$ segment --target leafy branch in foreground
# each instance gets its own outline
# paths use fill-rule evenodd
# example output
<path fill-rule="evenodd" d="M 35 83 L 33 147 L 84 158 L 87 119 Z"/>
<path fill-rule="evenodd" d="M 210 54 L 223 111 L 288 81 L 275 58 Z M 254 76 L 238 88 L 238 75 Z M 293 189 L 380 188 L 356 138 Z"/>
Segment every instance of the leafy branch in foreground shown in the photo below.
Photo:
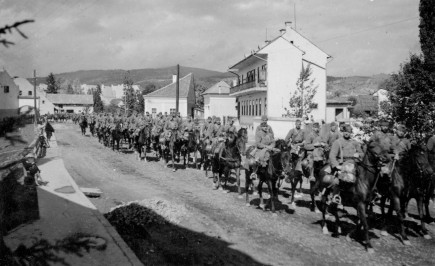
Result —
<path fill-rule="evenodd" d="M 19 28 L 21 25 L 34 22 L 34 20 L 24 20 L 22 21 L 16 22 L 13 24 L 9 26 L 10 25 L 5 25 L 4 27 L 0 28 L 0 35 L 11 34 L 12 34 L 14 30 L 20 34 L 23 38 L 28 39 L 27 35 L 24 34 Z M 7 48 L 10 46 L 8 45 L 12 45 L 16 44 L 10 41 L 5 38 L 1 38 L 3 39 L 0 39 L 0 43 L 4 45 Z"/>

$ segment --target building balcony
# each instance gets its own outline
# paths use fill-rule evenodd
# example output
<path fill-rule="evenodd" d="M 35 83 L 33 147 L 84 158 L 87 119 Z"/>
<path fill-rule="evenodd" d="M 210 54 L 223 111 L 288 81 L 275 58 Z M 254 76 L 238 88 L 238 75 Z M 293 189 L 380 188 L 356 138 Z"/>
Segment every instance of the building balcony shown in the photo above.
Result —
<path fill-rule="evenodd" d="M 262 80 L 258 81 L 253 81 L 240 84 L 236 86 L 230 88 L 230 96 L 237 96 L 254 92 L 260 92 L 267 91 L 267 81 L 265 80 Z"/>

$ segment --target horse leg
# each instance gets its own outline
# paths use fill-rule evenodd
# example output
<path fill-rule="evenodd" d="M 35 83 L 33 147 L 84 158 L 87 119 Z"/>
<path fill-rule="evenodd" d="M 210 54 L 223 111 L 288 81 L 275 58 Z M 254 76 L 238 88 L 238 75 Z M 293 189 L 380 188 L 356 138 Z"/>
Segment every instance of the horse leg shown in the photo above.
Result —
<path fill-rule="evenodd" d="M 236 180 L 238 191 L 238 198 L 241 199 L 243 198 L 241 189 L 240 184 L 241 186 L 240 171 L 240 167 L 236 167 L 238 168 L 235 168 Z"/>
<path fill-rule="evenodd" d="M 395 212 L 396 210 L 397 217 L 399 220 L 400 234 L 404 245 L 410 245 L 410 241 L 409 241 L 407 236 L 405 232 L 405 229 L 403 219 L 404 221 L 403 215 L 401 211 L 400 201 L 399 197 L 395 194 L 392 196 L 391 203 L 394 207 Z"/>
<path fill-rule="evenodd" d="M 386 196 L 382 196 L 380 202 L 380 207 L 382 220 L 381 223 L 382 223 L 381 230 L 381 235 L 384 236 L 388 236 L 388 234 L 386 224 L 385 204 L 387 199 L 387 197 Z"/>
<path fill-rule="evenodd" d="M 425 239 L 431 239 L 430 235 L 429 235 L 425 225 L 424 216 L 423 196 L 421 195 L 418 196 L 417 204 L 418 214 L 419 212 L 420 226 L 421 230 Z"/>
<path fill-rule="evenodd" d="M 320 182 L 318 179 L 317 181 L 312 183 L 310 187 L 311 206 L 311 211 L 313 212 L 320 213 L 320 212 L 316 204 L 315 199 L 315 195 L 318 190 L 320 187 Z"/>
<path fill-rule="evenodd" d="M 336 203 L 332 204 L 332 210 L 331 210 L 335 218 L 336 232 L 335 232 L 337 237 L 342 234 L 342 232 L 340 224 L 340 220 L 338 214 L 338 204 L 334 204 Z"/>
<path fill-rule="evenodd" d="M 260 200 L 260 205 L 258 206 L 264 210 L 266 209 L 266 205 L 264 204 L 264 200 L 262 194 L 262 189 L 263 183 L 264 181 L 260 179 L 258 186 L 258 192 Z"/>
<path fill-rule="evenodd" d="M 358 216 L 361 222 L 361 224 L 363 228 L 363 235 L 364 239 L 363 241 L 367 250 L 369 253 L 373 253 L 374 251 L 373 247 L 370 242 L 368 230 L 369 230 L 366 214 L 366 204 L 362 201 L 357 204 Z"/>
<path fill-rule="evenodd" d="M 172 171 L 174 172 L 176 171 L 175 167 L 175 163 L 174 156 L 175 158 L 174 152 L 174 148 L 173 146 L 171 150 L 170 150 L 172 161 L 172 169 L 173 167 Z"/>
<path fill-rule="evenodd" d="M 430 196 L 428 195 L 426 195 L 424 200 L 425 214 L 425 219 L 428 224 L 432 223 L 433 221 L 433 220 L 430 214 L 429 206 L 430 200 Z"/>

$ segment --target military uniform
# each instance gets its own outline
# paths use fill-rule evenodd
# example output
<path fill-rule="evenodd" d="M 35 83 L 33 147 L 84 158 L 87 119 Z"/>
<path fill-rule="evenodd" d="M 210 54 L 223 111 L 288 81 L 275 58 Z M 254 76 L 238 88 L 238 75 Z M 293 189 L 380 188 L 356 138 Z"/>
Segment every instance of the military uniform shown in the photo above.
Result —
<path fill-rule="evenodd" d="M 305 138 L 305 132 L 303 129 L 299 129 L 293 128 L 288 133 L 285 138 L 285 142 L 288 144 L 299 144 L 303 142 Z"/>
<path fill-rule="evenodd" d="M 274 136 L 273 135 L 273 131 L 269 131 L 269 126 L 268 126 L 266 131 L 262 130 L 261 127 L 261 123 L 260 125 L 260 130 L 256 131 L 255 136 L 255 144 L 257 149 L 254 156 L 256 161 L 260 163 L 262 166 L 266 166 L 268 161 L 270 157 L 270 152 L 269 154 L 268 148 L 274 148 L 275 144 Z"/>
<path fill-rule="evenodd" d="M 357 152 L 362 159 L 363 153 L 360 144 L 356 141 L 352 139 L 346 139 L 342 137 L 333 143 L 329 155 L 331 167 L 335 168 L 346 162 L 354 163 L 355 159 L 355 155 Z"/>

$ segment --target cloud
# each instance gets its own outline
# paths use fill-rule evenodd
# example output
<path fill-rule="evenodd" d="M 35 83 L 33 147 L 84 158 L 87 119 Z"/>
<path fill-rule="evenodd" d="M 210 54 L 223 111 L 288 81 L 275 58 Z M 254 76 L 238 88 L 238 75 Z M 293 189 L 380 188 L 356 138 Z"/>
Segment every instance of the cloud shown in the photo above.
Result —
<path fill-rule="evenodd" d="M 278 35 L 279 29 L 284 27 L 284 21 L 293 20 L 294 3 L 296 6 L 296 25 L 298 31 L 335 58 L 328 66 L 328 74 L 340 76 L 351 75 L 368 75 L 381 72 L 388 73 L 397 70 L 399 66 L 409 55 L 409 51 L 419 51 L 418 38 L 418 19 L 395 24 L 390 26 L 385 25 L 412 17 L 418 17 L 418 1 L 387 1 L 351 0 L 347 1 L 335 0 L 262 0 L 244 1 L 222 0 L 169 0 L 165 1 L 153 0 L 144 1 L 138 0 L 97 0 L 57 1 L 43 0 L 31 5 L 26 2 L 6 0 L 0 1 L 2 5 L 0 12 L 0 22 L 4 24 L 17 19 L 36 18 L 36 24 L 23 27 L 23 31 L 29 34 L 30 40 L 24 40 L 18 36 L 13 36 L 18 44 L 8 49 L 0 48 L 0 64 L 16 75 L 29 76 L 34 67 L 43 75 L 83 69 L 129 69 L 163 67 L 177 64 L 223 71 L 259 45 L 263 45 L 267 34 L 269 39 Z"/>

